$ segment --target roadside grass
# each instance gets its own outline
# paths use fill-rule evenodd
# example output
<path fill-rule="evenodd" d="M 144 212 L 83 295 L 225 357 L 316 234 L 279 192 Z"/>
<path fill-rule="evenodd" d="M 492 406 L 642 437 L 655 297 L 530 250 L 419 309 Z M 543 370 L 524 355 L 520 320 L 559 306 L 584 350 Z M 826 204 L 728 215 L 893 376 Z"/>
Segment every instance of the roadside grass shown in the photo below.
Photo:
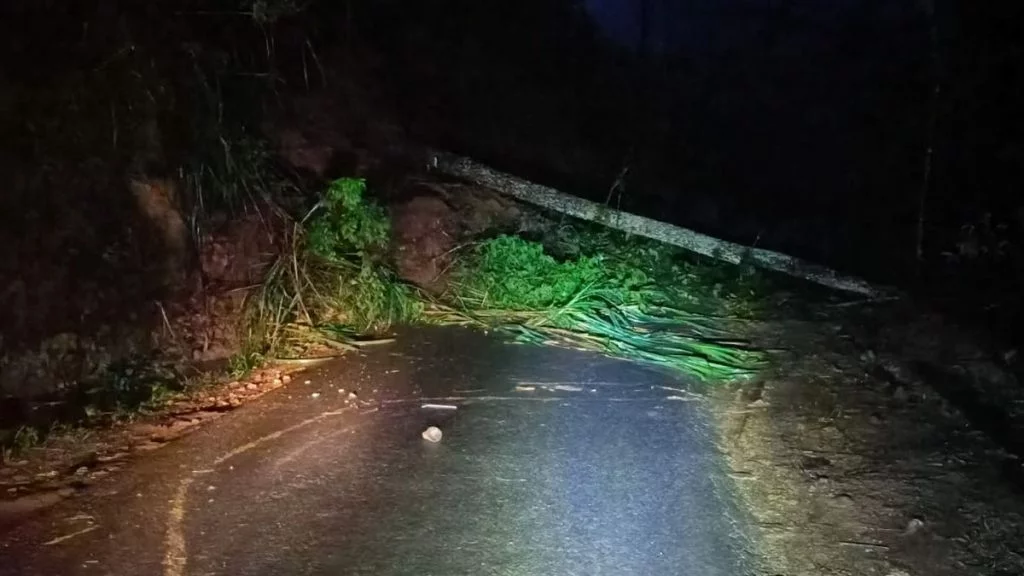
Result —
<path fill-rule="evenodd" d="M 246 334 L 249 348 L 265 357 L 304 355 L 316 350 L 343 351 L 354 349 L 362 339 L 372 339 L 387 332 L 392 325 L 416 321 L 421 316 L 423 305 L 413 288 L 399 281 L 386 262 L 389 237 L 389 224 L 384 211 L 364 198 L 365 184 L 362 180 L 344 179 L 331 183 L 320 203 L 291 231 L 289 247 L 269 268 L 262 285 L 247 302 Z"/>

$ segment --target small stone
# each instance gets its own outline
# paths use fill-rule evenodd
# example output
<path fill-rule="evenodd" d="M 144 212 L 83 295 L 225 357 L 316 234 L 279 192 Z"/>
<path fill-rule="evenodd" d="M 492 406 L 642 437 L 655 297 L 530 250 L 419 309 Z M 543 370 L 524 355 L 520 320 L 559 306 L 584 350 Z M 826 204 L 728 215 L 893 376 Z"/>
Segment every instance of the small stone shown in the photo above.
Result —
<path fill-rule="evenodd" d="M 905 530 L 905 535 L 911 535 L 917 532 L 924 527 L 924 522 L 919 518 L 914 518 L 909 521 L 907 526 Z"/>
<path fill-rule="evenodd" d="M 77 476 L 82 476 L 86 475 L 89 471 L 89 468 L 85 466 L 81 466 L 76 469 L 74 474 Z"/>
<path fill-rule="evenodd" d="M 319 392 L 315 392 L 311 394 L 311 397 L 314 399 L 321 397 Z"/>
<path fill-rule="evenodd" d="M 353 401 L 357 399 L 358 397 L 356 393 L 354 392 L 349 392 L 347 398 L 348 400 Z"/>
<path fill-rule="evenodd" d="M 258 385 L 254 383 L 250 382 L 244 387 L 248 390 L 253 391 L 258 390 Z"/>
<path fill-rule="evenodd" d="M 312 383 L 311 380 L 305 380 L 304 383 L 305 385 L 309 385 Z M 339 392 L 343 392 L 343 389 L 339 389 Z"/>
<path fill-rule="evenodd" d="M 279 378 L 275 378 L 272 382 L 273 388 L 277 388 L 283 385 L 283 380 Z"/>
<path fill-rule="evenodd" d="M 421 433 L 422 438 L 432 443 L 437 443 L 441 441 L 443 435 L 441 430 L 435 426 L 430 426 L 424 430 L 422 434 Z"/>
<path fill-rule="evenodd" d="M 284 375 L 281 377 L 281 381 L 285 384 L 286 384 L 290 383 L 292 379 L 290 375 Z"/>
<path fill-rule="evenodd" d="M 229 389 L 230 388 L 236 388 L 242 385 L 242 383 L 238 381 L 233 381 L 228 384 Z"/>

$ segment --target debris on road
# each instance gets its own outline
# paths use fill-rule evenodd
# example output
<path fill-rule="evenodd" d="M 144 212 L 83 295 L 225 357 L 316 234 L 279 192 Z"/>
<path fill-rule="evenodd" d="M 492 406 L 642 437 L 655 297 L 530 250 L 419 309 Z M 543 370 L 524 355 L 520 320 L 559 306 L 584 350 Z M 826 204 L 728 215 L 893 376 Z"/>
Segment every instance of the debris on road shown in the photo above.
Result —
<path fill-rule="evenodd" d="M 909 536 L 914 534 L 924 527 L 924 522 L 919 518 L 914 518 L 909 521 L 904 533 L 905 536 Z"/>
<path fill-rule="evenodd" d="M 665 397 L 665 400 L 674 401 L 688 402 L 699 401 L 700 397 L 696 395 L 670 395 Z"/>
<path fill-rule="evenodd" d="M 50 546 L 55 545 L 80 535 L 90 532 L 99 528 L 99 525 L 94 525 L 53 539 L 43 543 L 42 546 Z"/>
<path fill-rule="evenodd" d="M 426 440 L 433 443 L 437 443 L 441 441 L 442 437 L 442 432 L 437 426 L 431 426 L 424 430 L 421 436 Z"/>
<path fill-rule="evenodd" d="M 428 403 L 421 406 L 422 409 L 435 410 L 457 410 L 457 406 L 450 404 L 440 404 Z"/>

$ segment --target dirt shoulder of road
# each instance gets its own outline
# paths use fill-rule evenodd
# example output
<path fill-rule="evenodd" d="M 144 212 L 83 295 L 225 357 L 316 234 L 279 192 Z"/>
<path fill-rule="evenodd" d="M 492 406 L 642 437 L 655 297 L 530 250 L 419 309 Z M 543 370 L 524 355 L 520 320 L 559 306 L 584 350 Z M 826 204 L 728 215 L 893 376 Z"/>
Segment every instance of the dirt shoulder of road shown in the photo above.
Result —
<path fill-rule="evenodd" d="M 240 379 L 225 378 L 177 395 L 160 408 L 105 427 L 70 427 L 53 432 L 44 440 L 0 464 L 0 528 L 9 527 L 23 519 L 66 498 L 74 496 L 106 477 L 117 473 L 139 458 L 158 449 L 241 406 L 294 381 L 301 383 L 307 364 L 291 363 L 257 370 Z"/>
<path fill-rule="evenodd" d="M 713 404 L 719 425 L 721 448 L 729 462 L 739 492 L 751 512 L 757 530 L 763 574 L 794 576 L 880 575 L 884 576 L 1005 575 L 1024 573 L 1024 513 L 1019 457 L 998 433 L 1013 430 L 1013 409 L 986 418 L 978 409 L 978 398 L 1014 403 L 1021 389 L 963 332 L 919 311 L 820 309 L 809 320 L 765 322 L 753 329 L 755 340 L 767 348 L 782 349 L 775 368 L 756 381 L 716 390 Z M 983 430 L 992 419 L 1002 419 L 999 430 Z M 942 374 L 974 375 L 954 382 Z"/>

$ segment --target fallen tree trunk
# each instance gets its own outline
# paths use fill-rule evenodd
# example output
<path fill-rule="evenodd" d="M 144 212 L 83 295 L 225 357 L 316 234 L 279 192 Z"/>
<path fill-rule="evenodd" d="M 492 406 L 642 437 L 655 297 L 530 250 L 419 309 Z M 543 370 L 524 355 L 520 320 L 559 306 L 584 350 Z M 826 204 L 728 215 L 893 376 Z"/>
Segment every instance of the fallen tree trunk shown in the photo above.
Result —
<path fill-rule="evenodd" d="M 486 187 L 536 206 L 676 246 L 706 256 L 734 264 L 747 263 L 757 267 L 783 273 L 831 288 L 875 297 L 891 292 L 859 278 L 841 274 L 829 268 L 811 263 L 779 252 L 749 247 L 726 241 L 663 222 L 621 211 L 501 172 L 467 158 L 442 152 L 431 152 L 429 158 L 429 165 L 432 170 Z"/>

